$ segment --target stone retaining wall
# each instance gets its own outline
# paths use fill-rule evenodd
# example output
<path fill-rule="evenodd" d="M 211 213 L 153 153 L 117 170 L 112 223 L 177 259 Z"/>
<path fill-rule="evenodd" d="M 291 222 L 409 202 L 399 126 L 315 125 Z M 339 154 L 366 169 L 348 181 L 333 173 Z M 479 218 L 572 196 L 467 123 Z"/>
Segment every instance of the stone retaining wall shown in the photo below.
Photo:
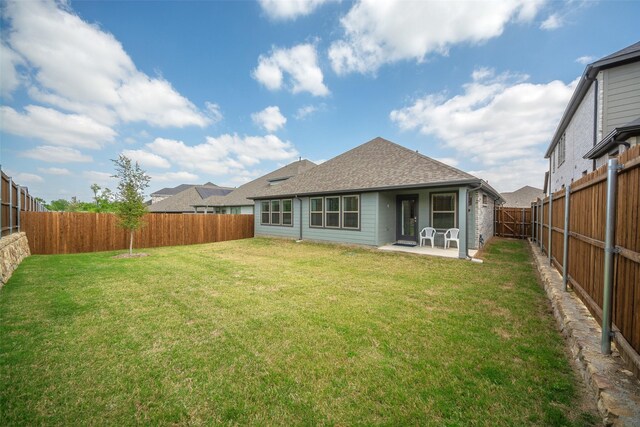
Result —
<path fill-rule="evenodd" d="M 22 261 L 25 258 L 30 255 L 30 251 L 27 238 L 25 233 L 21 232 L 0 238 L 0 287 L 2 287 L 9 279 L 14 271 Z"/>

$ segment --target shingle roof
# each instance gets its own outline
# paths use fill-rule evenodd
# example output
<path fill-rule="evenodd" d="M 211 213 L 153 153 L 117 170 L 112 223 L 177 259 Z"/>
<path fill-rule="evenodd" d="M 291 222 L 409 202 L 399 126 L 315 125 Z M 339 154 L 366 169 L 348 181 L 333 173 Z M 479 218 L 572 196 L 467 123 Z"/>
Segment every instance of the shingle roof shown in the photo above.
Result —
<path fill-rule="evenodd" d="M 202 194 L 206 194 L 211 191 L 219 193 L 224 192 L 229 193 L 235 189 L 227 187 L 222 187 L 212 184 L 207 184 L 203 185 L 187 186 L 187 188 L 182 191 L 147 207 L 150 212 L 193 212 L 193 205 L 203 200 Z"/>
<path fill-rule="evenodd" d="M 450 183 L 480 183 L 481 180 L 467 173 L 384 139 L 378 137 L 322 164 L 277 186 L 264 187 L 261 191 L 253 194 L 254 198 L 265 198 L 275 196 L 289 196 L 369 190 L 369 191 L 393 188 L 405 188 L 442 185 Z M 498 197 L 500 195 L 489 187 Z"/>
<path fill-rule="evenodd" d="M 286 178 L 290 178 L 316 167 L 316 164 L 308 160 L 304 159 L 292 163 L 254 180 L 239 187 L 230 193 L 224 196 L 212 196 L 204 200 L 193 203 L 194 206 L 240 206 L 253 205 L 254 202 L 247 198 L 254 195 L 262 190 L 271 186 L 270 181 L 277 181 Z M 276 186 L 283 185 L 286 181 L 280 184 L 276 184 Z"/>
<path fill-rule="evenodd" d="M 506 207 L 510 207 L 527 208 L 531 207 L 531 202 L 535 201 L 538 198 L 544 198 L 544 193 L 542 189 L 537 188 L 529 186 L 525 186 L 513 192 L 509 192 L 501 193 L 501 195 L 505 201 L 504 206 Z"/>
<path fill-rule="evenodd" d="M 177 194 L 187 189 L 188 188 L 196 186 L 196 184 L 182 184 L 175 187 L 166 187 L 151 194 L 151 196 L 169 196 Z"/>

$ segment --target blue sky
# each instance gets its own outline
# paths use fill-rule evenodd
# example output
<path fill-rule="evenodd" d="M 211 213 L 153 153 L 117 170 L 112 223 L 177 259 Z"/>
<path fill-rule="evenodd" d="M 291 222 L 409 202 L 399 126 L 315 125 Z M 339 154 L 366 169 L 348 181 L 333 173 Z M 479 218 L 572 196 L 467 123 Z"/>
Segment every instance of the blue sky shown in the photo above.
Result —
<path fill-rule="evenodd" d="M 378 135 L 484 178 L 500 191 L 511 191 L 525 184 L 541 187 L 547 164 L 542 157 L 585 64 L 639 41 L 640 2 L 514 0 L 497 2 L 333 1 L 111 1 L 53 2 L 35 1 L 2 2 L 2 43 L 0 53 L 0 136 L 2 169 L 33 194 L 48 200 L 75 196 L 89 201 L 93 182 L 114 189 L 112 159 L 123 153 L 139 161 L 152 177 L 149 193 L 169 185 L 210 182 L 234 187 L 301 157 L 316 161 L 329 159 Z"/>

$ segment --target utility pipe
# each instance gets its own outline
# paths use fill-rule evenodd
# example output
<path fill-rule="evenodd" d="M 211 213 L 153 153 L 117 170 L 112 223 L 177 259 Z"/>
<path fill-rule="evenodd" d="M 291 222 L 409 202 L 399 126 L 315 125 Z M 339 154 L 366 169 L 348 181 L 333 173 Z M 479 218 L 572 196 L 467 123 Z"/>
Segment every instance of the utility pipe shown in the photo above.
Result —
<path fill-rule="evenodd" d="M 618 166 L 617 158 L 613 158 L 608 160 L 607 185 L 607 193 L 605 237 L 604 280 L 603 302 L 602 313 L 602 324 L 601 353 L 606 354 L 611 354 L 612 322 L 612 301 L 613 279 L 613 268 L 614 254 L 616 253 L 615 242 L 616 193 Z"/>

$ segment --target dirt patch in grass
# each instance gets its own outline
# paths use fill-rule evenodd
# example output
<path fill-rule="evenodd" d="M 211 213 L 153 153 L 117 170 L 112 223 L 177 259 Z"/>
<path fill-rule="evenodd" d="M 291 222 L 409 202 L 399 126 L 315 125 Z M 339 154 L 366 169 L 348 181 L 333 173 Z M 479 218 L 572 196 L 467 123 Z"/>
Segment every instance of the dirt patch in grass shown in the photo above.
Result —
<path fill-rule="evenodd" d="M 132 254 L 126 253 L 124 254 L 120 254 L 112 257 L 112 258 L 117 259 L 137 258 L 140 258 L 149 256 L 149 254 L 147 253 L 134 253 Z"/>

